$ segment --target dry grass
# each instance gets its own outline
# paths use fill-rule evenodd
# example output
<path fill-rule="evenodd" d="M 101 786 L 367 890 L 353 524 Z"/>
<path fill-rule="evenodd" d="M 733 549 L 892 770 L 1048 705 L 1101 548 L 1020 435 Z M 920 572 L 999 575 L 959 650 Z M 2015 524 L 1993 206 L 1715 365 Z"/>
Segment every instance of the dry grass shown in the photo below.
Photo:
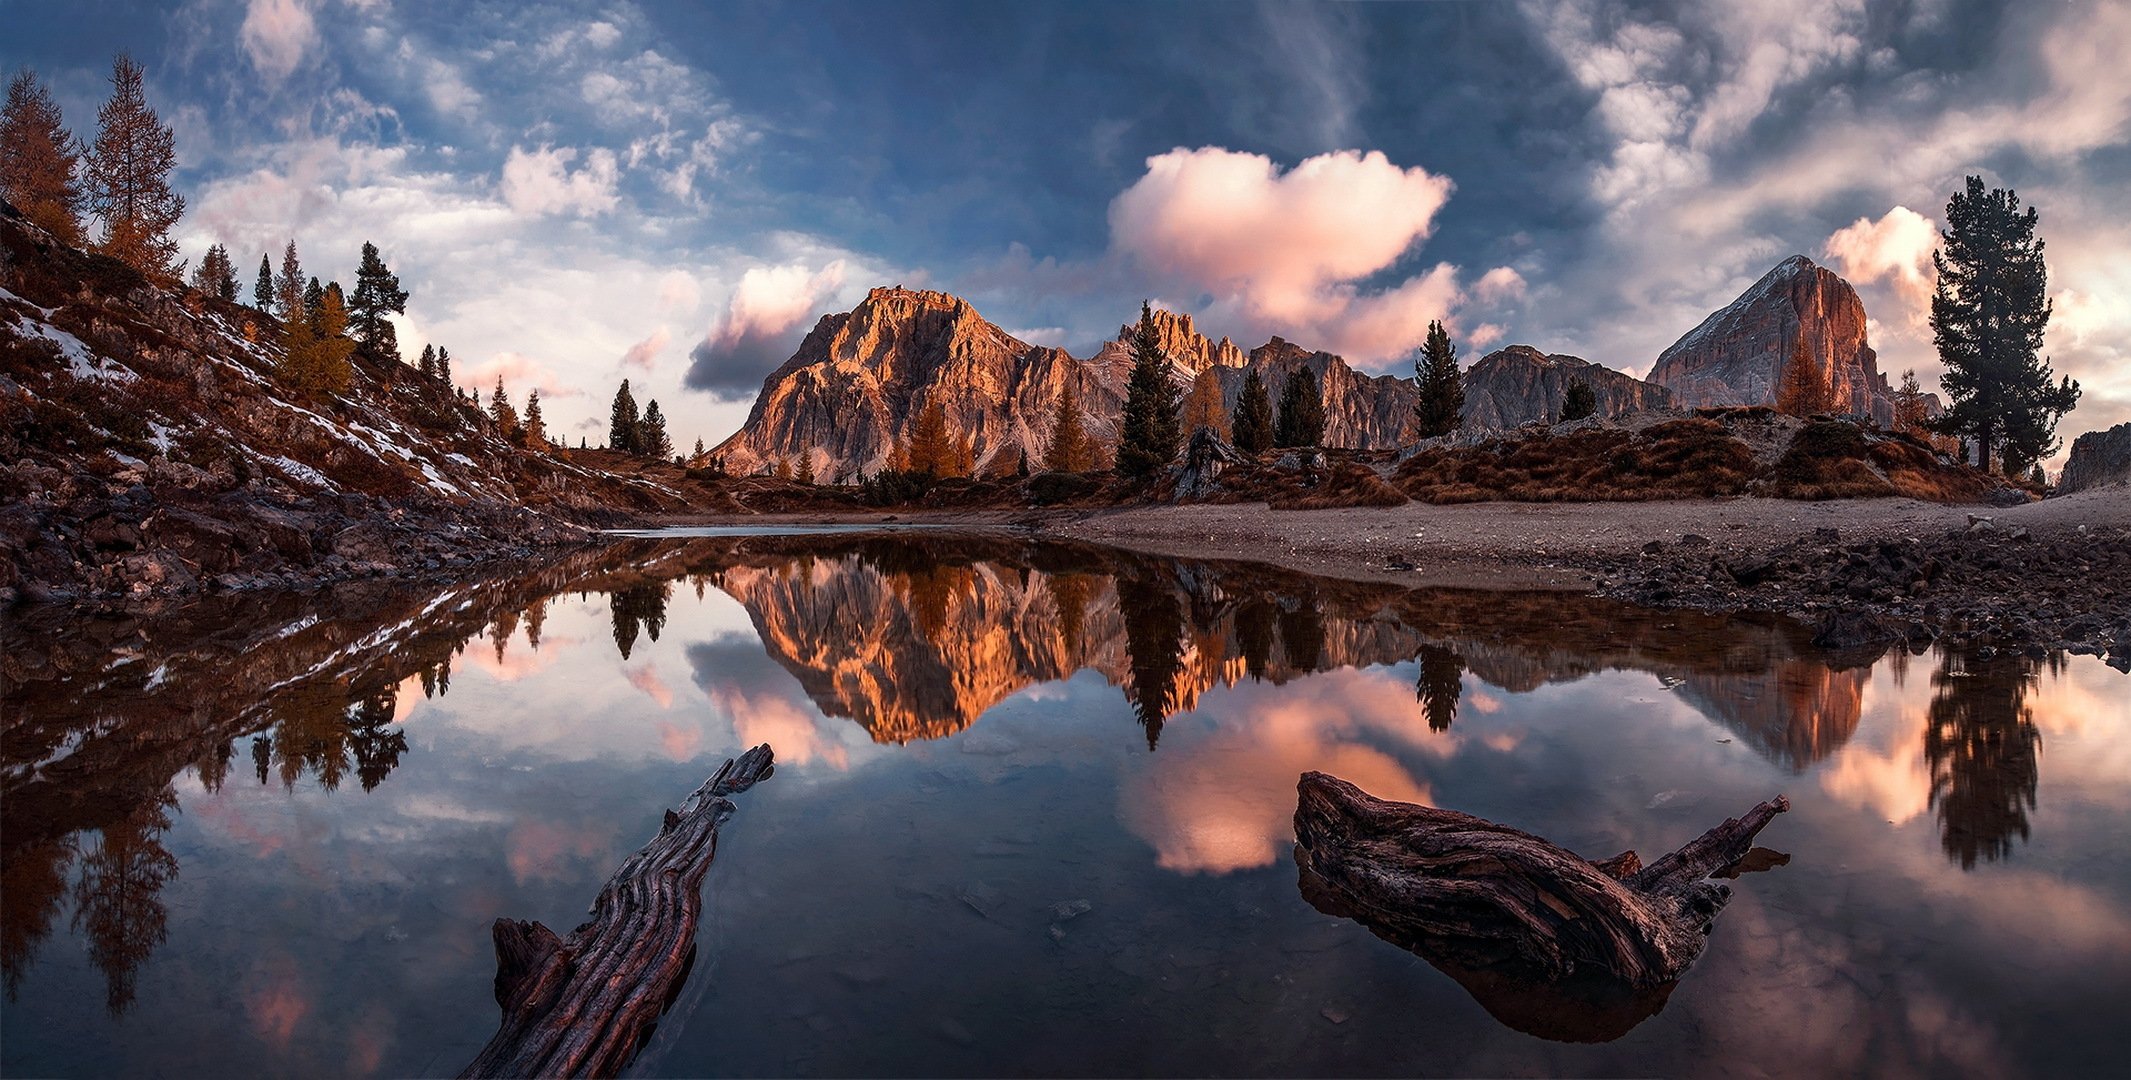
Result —
<path fill-rule="evenodd" d="M 1712 419 L 1694 418 L 1663 422 L 1638 433 L 1600 427 L 1561 436 L 1544 434 L 1465 447 L 1430 450 L 1415 456 L 1399 469 L 1397 479 L 1412 498 L 1433 503 L 1488 501 L 1622 501 L 1722 496 L 1742 493 L 1755 474 L 1752 449 Z"/>
<path fill-rule="evenodd" d="M 1407 495 L 1381 478 L 1367 465 L 1349 460 L 1331 462 L 1325 474 L 1314 486 L 1300 489 L 1288 487 L 1278 491 L 1266 500 L 1271 510 L 1301 510 L 1352 507 L 1388 507 L 1402 505 L 1410 501 Z"/>

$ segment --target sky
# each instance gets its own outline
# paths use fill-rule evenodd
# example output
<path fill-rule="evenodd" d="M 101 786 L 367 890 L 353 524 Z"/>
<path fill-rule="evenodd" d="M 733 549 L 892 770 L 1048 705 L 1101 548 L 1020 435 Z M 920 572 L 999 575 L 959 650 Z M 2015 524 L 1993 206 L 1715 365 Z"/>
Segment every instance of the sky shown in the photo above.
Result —
<path fill-rule="evenodd" d="M 295 239 L 308 271 L 351 284 L 361 243 L 375 241 L 413 296 L 399 334 L 404 352 L 444 344 L 462 384 L 539 391 L 553 432 L 600 441 L 615 385 L 661 401 L 678 444 L 715 443 L 742 423 L 757 388 L 823 314 L 848 309 L 879 284 L 946 289 L 1023 339 L 1088 355 L 1148 298 L 1249 349 L 1277 334 L 1379 371 L 1405 372 L 1431 318 L 1446 321 L 1465 361 L 1517 342 L 1643 374 L 1661 350 L 1790 254 L 1808 254 L 1859 287 L 1884 371 L 1938 375 L 1927 325 L 1931 254 L 1948 197 L 1973 174 L 2039 208 L 2055 306 L 2045 352 L 2086 390 L 2064 436 L 2131 420 L 2131 35 L 2131 3 L 1964 0 L 1737 0 L 1697 4 L 1476 2 L 1419 4 L 413 3 L 402 0 L 190 0 L 178 5 L 0 0 L 0 70 L 35 67 L 85 137 L 120 49 L 145 65 L 150 102 L 176 133 L 186 255 L 226 243 L 248 288 L 259 257 Z"/>

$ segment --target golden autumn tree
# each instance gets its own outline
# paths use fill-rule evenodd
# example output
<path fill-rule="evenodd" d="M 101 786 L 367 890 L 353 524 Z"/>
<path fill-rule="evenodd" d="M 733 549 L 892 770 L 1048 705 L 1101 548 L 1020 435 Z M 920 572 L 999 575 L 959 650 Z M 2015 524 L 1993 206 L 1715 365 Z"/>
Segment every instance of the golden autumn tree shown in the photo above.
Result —
<path fill-rule="evenodd" d="M 168 233 L 185 211 L 185 200 L 170 187 L 170 175 L 177 165 L 173 134 L 146 102 L 141 68 L 122 52 L 115 60 L 112 73 L 113 95 L 98 111 L 99 131 L 86 159 L 90 203 L 104 224 L 99 249 L 150 277 L 167 280 L 175 278 L 178 246 Z"/>
<path fill-rule="evenodd" d="M 1224 440 L 1230 439 L 1229 417 L 1224 405 L 1219 377 L 1215 369 L 1209 366 L 1196 375 L 1183 405 L 1182 429 L 1187 439 L 1200 428 L 1208 429 Z"/>
<path fill-rule="evenodd" d="M 953 475 L 958 456 L 958 445 L 948 429 L 948 422 L 943 405 L 934 400 L 922 410 L 910 440 L 908 452 L 908 471 L 936 476 Z"/>
<path fill-rule="evenodd" d="M 67 244 L 79 246 L 83 240 L 80 215 L 84 200 L 77 174 L 79 154 L 74 136 L 63 126 L 61 111 L 35 72 L 25 68 L 9 81 L 4 107 L 0 107 L 0 192 L 30 220 Z"/>
<path fill-rule="evenodd" d="M 1077 399 L 1069 383 L 1059 396 L 1051 438 L 1042 463 L 1047 472 L 1075 472 L 1088 471 L 1094 467 L 1093 449 L 1086 431 Z"/>
<path fill-rule="evenodd" d="M 1801 334 L 1795 343 L 1781 376 L 1777 396 L 1777 407 L 1780 412 L 1794 416 L 1805 417 L 1828 411 L 1833 403 L 1827 376 L 1813 355 L 1805 336 Z"/>

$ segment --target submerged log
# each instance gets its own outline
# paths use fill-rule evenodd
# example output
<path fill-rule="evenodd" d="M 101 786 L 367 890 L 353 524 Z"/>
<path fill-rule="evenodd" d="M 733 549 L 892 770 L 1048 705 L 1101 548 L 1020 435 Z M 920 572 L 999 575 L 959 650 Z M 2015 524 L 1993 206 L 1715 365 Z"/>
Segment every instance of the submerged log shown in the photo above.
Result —
<path fill-rule="evenodd" d="M 1295 854 L 1304 894 L 1325 911 L 1356 918 L 1381 936 L 1419 952 L 1439 967 L 1529 985 L 1610 984 L 1643 1002 L 1625 1011 L 1659 1007 L 1665 993 L 1703 949 L 1713 919 L 1729 898 L 1730 887 L 1707 879 L 1745 858 L 1757 833 L 1790 804 L 1779 795 L 1644 867 L 1632 851 L 1596 863 L 1525 832 L 1459 812 L 1377 799 L 1344 780 L 1310 771 L 1299 780 Z"/>
<path fill-rule="evenodd" d="M 504 1014 L 499 1030 L 461 1077 L 615 1076 L 633 1058 L 679 990 L 695 957 L 695 933 L 702 905 L 700 885 L 714 857 L 718 828 L 736 809 L 726 796 L 746 790 L 773 773 L 772 749 L 765 743 L 726 763 L 676 811 L 667 810 L 660 834 L 622 864 L 601 890 L 586 921 L 564 939 L 540 923 L 500 918 L 492 925 L 498 963 L 494 992 Z"/>

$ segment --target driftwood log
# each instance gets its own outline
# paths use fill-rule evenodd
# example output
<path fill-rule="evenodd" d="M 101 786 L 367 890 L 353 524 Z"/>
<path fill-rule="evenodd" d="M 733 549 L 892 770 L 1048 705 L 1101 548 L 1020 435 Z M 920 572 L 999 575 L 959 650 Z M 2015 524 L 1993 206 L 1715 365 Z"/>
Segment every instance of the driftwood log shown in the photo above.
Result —
<path fill-rule="evenodd" d="M 1585 1042 L 1617 1035 L 1660 1008 L 1672 985 L 1701 952 L 1713 920 L 1730 896 L 1729 886 L 1707 879 L 1745 859 L 1757 833 L 1790 804 L 1779 795 L 1644 867 L 1633 850 L 1595 863 L 1526 832 L 1454 811 L 1381 800 L 1336 777 L 1309 771 L 1299 780 L 1295 853 L 1303 895 L 1323 911 L 1356 919 L 1385 939 L 1413 950 L 1463 983 L 1498 1017 L 1522 1030 L 1555 1023 L 1562 1030 L 1533 1033 Z M 1564 994 L 1601 1015 L 1564 1016 L 1556 1006 Z"/>
<path fill-rule="evenodd" d="M 773 773 L 772 749 L 765 743 L 726 763 L 676 811 L 667 810 L 660 834 L 625 862 L 601 889 L 587 920 L 563 940 L 541 923 L 500 918 L 492 925 L 498 964 L 494 991 L 504 1014 L 498 1032 L 463 1073 L 462 1077 L 614 1076 L 634 1058 L 679 990 L 694 960 L 696 930 L 702 906 L 701 883 L 714 857 L 718 828 L 736 809 L 726 796 L 746 790 Z"/>

